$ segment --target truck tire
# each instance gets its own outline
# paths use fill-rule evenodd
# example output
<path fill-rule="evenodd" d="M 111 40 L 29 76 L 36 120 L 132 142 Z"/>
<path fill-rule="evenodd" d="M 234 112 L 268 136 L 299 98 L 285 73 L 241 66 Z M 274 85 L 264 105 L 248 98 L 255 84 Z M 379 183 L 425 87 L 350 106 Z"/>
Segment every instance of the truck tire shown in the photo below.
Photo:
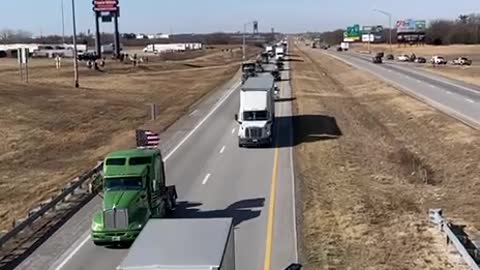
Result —
<path fill-rule="evenodd" d="M 239 148 L 243 148 L 245 146 L 239 142 L 238 144 Z"/>

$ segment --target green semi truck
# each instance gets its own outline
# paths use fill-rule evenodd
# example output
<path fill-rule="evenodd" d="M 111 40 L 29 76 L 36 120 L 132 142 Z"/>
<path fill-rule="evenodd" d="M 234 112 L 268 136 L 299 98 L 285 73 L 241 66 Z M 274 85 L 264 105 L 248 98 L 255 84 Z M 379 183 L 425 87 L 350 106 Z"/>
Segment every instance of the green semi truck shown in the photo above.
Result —
<path fill-rule="evenodd" d="M 128 244 L 134 241 L 150 218 L 162 218 L 169 214 L 175 207 L 177 196 L 175 186 L 166 186 L 163 160 L 159 149 L 134 149 L 130 150 L 112 152 L 105 158 L 103 166 L 103 176 L 99 185 L 103 190 L 100 194 L 103 198 L 103 208 L 93 216 L 91 228 L 91 238 L 95 245 L 103 245 L 101 246 Z"/>

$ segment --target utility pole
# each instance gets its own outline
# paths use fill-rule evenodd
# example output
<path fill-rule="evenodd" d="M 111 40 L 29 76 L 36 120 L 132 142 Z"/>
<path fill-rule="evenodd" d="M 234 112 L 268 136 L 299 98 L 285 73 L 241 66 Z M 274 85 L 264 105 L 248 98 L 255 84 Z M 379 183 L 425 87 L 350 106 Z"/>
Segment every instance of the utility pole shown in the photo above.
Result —
<path fill-rule="evenodd" d="M 62 40 L 63 44 L 67 43 L 65 41 L 65 24 L 64 7 L 64 0 L 61 0 L 61 8 L 62 24 Z"/>
<path fill-rule="evenodd" d="M 79 88 L 79 81 L 78 66 L 78 62 L 77 43 L 76 26 L 75 7 L 75 0 L 72 0 L 72 14 L 73 34 L 73 50 L 74 78 L 74 86 L 75 88 Z"/>
<path fill-rule="evenodd" d="M 252 21 L 245 23 L 243 26 L 243 37 L 242 54 L 243 55 L 242 58 L 244 62 L 246 58 L 246 33 L 247 29 L 246 29 L 249 24 L 256 23 L 253 21 Z"/>

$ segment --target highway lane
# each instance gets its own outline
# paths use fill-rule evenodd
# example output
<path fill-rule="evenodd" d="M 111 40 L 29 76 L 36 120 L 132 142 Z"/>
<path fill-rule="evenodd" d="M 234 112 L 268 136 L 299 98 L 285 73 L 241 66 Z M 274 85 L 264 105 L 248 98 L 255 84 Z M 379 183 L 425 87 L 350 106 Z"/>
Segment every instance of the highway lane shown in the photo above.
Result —
<path fill-rule="evenodd" d="M 371 63 L 370 58 L 353 53 L 326 52 L 328 54 L 357 68 L 367 71 L 392 84 L 407 93 L 456 118 L 471 126 L 480 127 L 480 90 L 479 88 L 428 73 L 414 68 L 410 68 L 393 63 L 375 64 Z"/>
<path fill-rule="evenodd" d="M 239 92 L 234 86 L 231 90 L 226 89 L 216 96 L 217 104 L 208 99 L 205 106 L 194 113 L 202 115 L 195 124 L 187 120 L 179 120 L 188 123 L 170 134 L 174 139 L 165 138 L 162 142 L 162 150 L 165 155 L 168 183 L 176 185 L 180 195 L 178 208 L 174 215 L 179 218 L 233 217 L 236 224 L 236 252 L 238 269 L 269 269 L 268 265 L 272 264 L 272 269 L 283 269 L 289 264 L 297 260 L 296 249 L 296 235 L 294 217 L 293 178 L 291 156 L 291 123 L 284 117 L 280 125 L 282 129 L 277 139 L 284 142 L 278 151 L 274 148 L 254 149 L 238 149 L 237 126 L 232 117 L 238 111 Z M 100 200 L 96 198 L 67 223 L 60 231 L 39 248 L 19 269 L 114 269 L 129 251 L 125 249 L 112 249 L 94 246 L 88 238 L 88 228 L 91 215 L 98 207 Z M 287 102 L 277 103 L 277 116 L 289 116 L 291 112 L 291 104 Z M 290 97 L 290 84 L 286 81 L 280 84 L 282 97 Z M 65 252 L 52 251 L 56 246 L 60 246 L 63 241 L 71 244 Z M 271 202 L 272 186 L 275 182 L 275 187 L 276 205 Z M 47 256 L 51 250 L 56 256 Z M 217 110 L 212 111 L 206 108 L 211 107 Z M 268 214 L 272 208 L 274 215 Z M 283 76 L 288 77 L 286 71 Z"/>

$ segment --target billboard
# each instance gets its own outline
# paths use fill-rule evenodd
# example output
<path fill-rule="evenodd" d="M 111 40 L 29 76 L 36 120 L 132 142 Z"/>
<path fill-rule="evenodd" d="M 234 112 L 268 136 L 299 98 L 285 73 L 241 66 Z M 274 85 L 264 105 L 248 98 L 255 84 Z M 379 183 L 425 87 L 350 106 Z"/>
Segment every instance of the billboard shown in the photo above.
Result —
<path fill-rule="evenodd" d="M 405 20 L 400 20 L 396 22 L 396 25 L 397 33 L 425 33 L 426 29 L 426 21 L 424 20 L 407 19 Z"/>
<path fill-rule="evenodd" d="M 372 33 L 372 34 L 381 33 L 383 34 L 384 29 L 383 26 L 379 25 L 377 26 L 363 26 L 362 28 L 362 32 L 363 34 L 367 34 Z"/>
<path fill-rule="evenodd" d="M 364 42 L 379 43 L 384 42 L 384 30 L 383 26 L 379 25 L 375 26 L 363 26 L 362 29 L 362 42 Z"/>

